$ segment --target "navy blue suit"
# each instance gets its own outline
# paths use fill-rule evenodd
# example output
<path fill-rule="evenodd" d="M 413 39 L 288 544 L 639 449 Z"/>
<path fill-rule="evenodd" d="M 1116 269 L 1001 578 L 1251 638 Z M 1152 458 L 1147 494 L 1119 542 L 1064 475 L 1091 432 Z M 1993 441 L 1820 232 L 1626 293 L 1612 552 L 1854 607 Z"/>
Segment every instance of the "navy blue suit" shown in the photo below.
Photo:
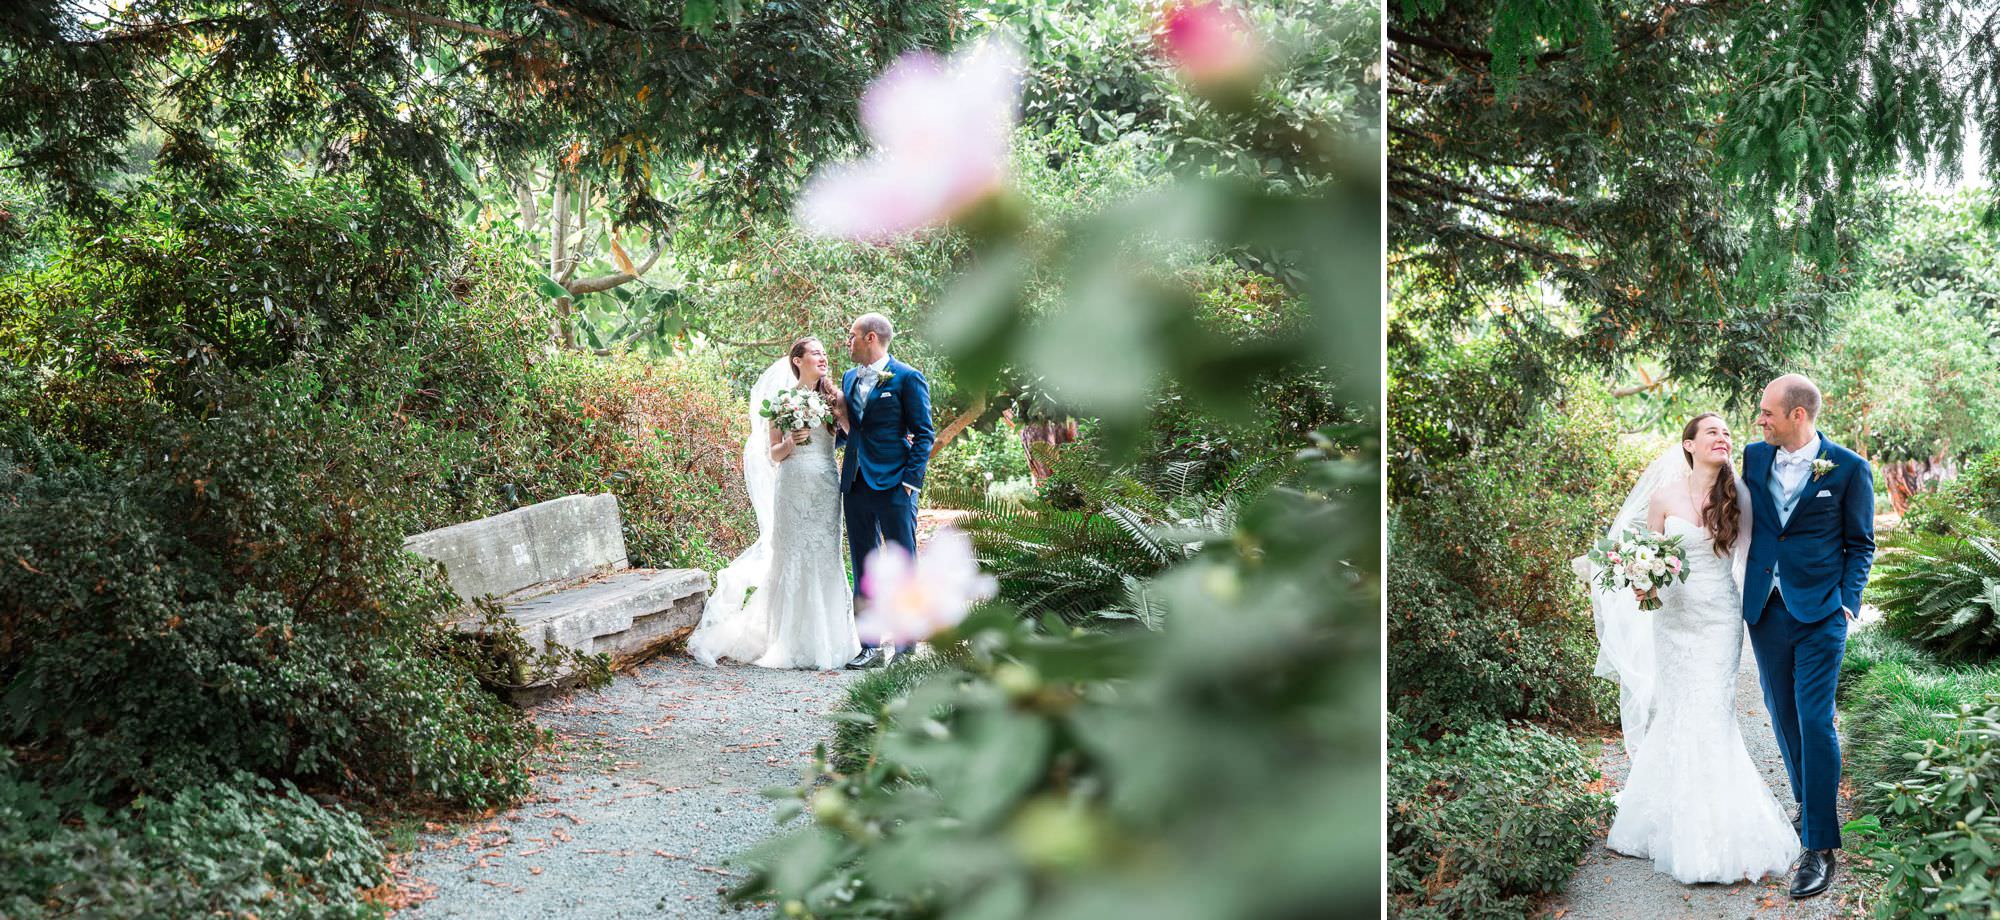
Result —
<path fill-rule="evenodd" d="M 1767 705 L 1802 819 L 1801 842 L 1808 849 L 1838 849 L 1841 835 L 1836 806 L 1841 763 L 1838 737 L 1834 725 L 1834 698 L 1847 632 L 1845 610 L 1857 614 L 1875 551 L 1873 473 L 1864 458 L 1822 436 L 1819 457 L 1834 464 L 1824 475 L 1808 475 L 1798 489 L 1781 499 L 1772 495 L 1775 446 L 1756 442 L 1744 448 L 1743 473 L 1754 511 L 1742 603 Z"/>
<path fill-rule="evenodd" d="M 866 557 L 885 540 L 899 544 L 914 555 L 916 547 L 917 496 L 904 485 L 921 490 L 935 433 L 927 380 L 913 368 L 890 357 L 884 369 L 886 378 L 877 382 L 864 404 L 857 405 L 855 395 L 859 367 L 845 372 L 841 386 L 853 430 L 836 438 L 836 444 L 844 447 L 840 479 L 856 592 L 860 593 Z"/>

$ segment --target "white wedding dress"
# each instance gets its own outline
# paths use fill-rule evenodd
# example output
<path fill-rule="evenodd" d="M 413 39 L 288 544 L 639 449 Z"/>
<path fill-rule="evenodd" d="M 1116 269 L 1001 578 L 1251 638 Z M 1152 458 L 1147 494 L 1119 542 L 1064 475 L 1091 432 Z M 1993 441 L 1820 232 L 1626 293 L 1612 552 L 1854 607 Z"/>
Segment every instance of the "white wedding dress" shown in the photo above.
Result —
<path fill-rule="evenodd" d="M 745 481 L 761 530 L 755 543 L 717 575 L 701 621 L 687 643 L 691 656 L 712 667 L 725 658 L 769 668 L 839 669 L 860 652 L 849 586 L 843 565 L 838 462 L 830 430 L 814 428 L 809 443 L 794 446 L 788 458 L 775 464 L 769 459 L 769 423 L 754 411 L 779 387 L 796 385 L 784 359 L 763 374 L 751 393 L 751 432 L 744 449 Z"/>
<path fill-rule="evenodd" d="M 1688 579 L 1660 590 L 1661 608 L 1652 612 L 1653 672 L 1650 713 L 1641 744 L 1631 752 L 1631 766 L 1606 843 L 1612 851 L 1652 859 L 1656 869 L 1684 883 L 1732 882 L 1786 872 L 1800 853 L 1799 837 L 1746 751 L 1735 709 L 1737 679 L 1745 628 L 1731 559 L 1717 556 L 1706 528 L 1672 515 L 1663 525 L 1668 536 L 1681 536 L 1688 563 Z M 1747 519 L 1741 540 L 1748 541 Z"/>

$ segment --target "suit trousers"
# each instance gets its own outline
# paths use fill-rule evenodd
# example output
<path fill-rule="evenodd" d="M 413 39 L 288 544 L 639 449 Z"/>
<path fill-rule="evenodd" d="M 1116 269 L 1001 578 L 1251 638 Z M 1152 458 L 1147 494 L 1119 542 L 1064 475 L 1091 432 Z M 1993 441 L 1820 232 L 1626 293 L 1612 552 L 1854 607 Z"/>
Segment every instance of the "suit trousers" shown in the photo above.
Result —
<path fill-rule="evenodd" d="M 1839 740 L 1834 722 L 1834 699 L 1847 636 L 1847 617 L 1839 610 L 1813 623 L 1802 623 L 1792 616 L 1779 592 L 1773 590 L 1757 623 L 1748 626 L 1754 656 L 1759 668 L 1765 701 L 1797 804 L 1802 814 L 1801 842 L 1806 849 L 1838 849 L 1841 843 L 1837 801 L 1841 767 Z"/>
<path fill-rule="evenodd" d="M 843 506 L 851 557 L 857 606 L 863 583 L 867 555 L 886 541 L 899 545 L 914 556 L 916 549 L 917 498 L 899 484 L 887 490 L 874 489 L 858 477 L 844 497 Z"/>

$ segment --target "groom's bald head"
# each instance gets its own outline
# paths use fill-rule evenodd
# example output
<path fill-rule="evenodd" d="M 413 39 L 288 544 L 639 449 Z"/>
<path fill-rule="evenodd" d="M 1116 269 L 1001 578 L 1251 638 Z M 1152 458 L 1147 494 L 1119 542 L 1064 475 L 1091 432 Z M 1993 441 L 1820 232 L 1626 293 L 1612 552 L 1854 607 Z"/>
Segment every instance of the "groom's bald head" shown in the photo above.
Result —
<path fill-rule="evenodd" d="M 1795 450 L 1810 441 L 1815 432 L 1815 423 L 1822 407 L 1822 395 L 1818 387 L 1807 377 L 1797 374 L 1786 374 L 1772 381 L 1766 386 L 1760 400 L 1758 423 L 1767 442 Z"/>

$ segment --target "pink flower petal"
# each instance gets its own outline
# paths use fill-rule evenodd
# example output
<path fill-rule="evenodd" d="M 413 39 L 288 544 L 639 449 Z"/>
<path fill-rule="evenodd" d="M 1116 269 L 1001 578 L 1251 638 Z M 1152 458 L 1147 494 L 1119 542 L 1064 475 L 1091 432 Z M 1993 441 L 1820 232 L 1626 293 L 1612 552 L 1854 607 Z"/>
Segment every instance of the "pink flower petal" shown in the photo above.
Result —
<path fill-rule="evenodd" d="M 817 173 L 802 195 L 796 213 L 802 226 L 815 234 L 879 243 L 948 220 L 999 189 L 1005 180 L 1022 65 L 1019 51 L 1010 42 L 986 40 L 946 61 L 926 51 L 904 55 L 870 86 L 861 100 L 861 120 L 875 148 L 866 159 L 835 165 Z"/>
<path fill-rule="evenodd" d="M 1254 70 L 1262 56 L 1255 34 L 1241 11 L 1231 5 L 1207 0 L 1203 2 L 1177 2 L 1165 9 L 1156 32 L 1156 41 L 1162 53 L 1191 79 L 1200 82 L 1236 76 Z"/>

